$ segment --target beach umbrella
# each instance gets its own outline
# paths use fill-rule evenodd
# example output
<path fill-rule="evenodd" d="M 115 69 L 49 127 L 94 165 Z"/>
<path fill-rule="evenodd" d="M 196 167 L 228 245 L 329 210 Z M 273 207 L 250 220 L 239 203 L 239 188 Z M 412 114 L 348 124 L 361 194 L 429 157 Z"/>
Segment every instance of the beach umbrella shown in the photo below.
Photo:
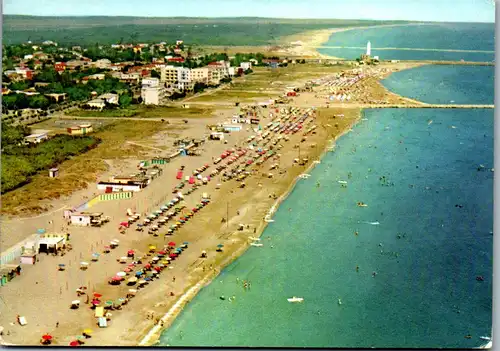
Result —
<path fill-rule="evenodd" d="M 137 224 L 137 227 L 143 227 L 143 224 L 139 224 L 141 223 Z"/>
<path fill-rule="evenodd" d="M 112 280 L 115 281 L 119 281 L 123 280 L 123 278 L 119 276 L 114 275 L 116 276 L 112 277 Z"/>
<path fill-rule="evenodd" d="M 220 248 L 224 247 L 224 245 L 222 244 L 218 244 L 217 247 Z"/>
<path fill-rule="evenodd" d="M 127 254 L 131 255 L 135 254 L 135 251 L 133 250 L 129 250 L 128 249 Z"/>
<path fill-rule="evenodd" d="M 101 302 L 99 300 L 95 299 L 93 300 L 92 300 L 91 304 L 94 305 L 99 305 Z"/>
<path fill-rule="evenodd" d="M 143 273 L 143 271 L 138 271 L 134 274 L 137 276 L 141 276 Z"/>
<path fill-rule="evenodd" d="M 96 258 L 97 258 L 101 255 L 98 253 L 93 253 L 92 256 Z"/>
<path fill-rule="evenodd" d="M 39 228 L 41 229 L 37 229 L 37 233 L 39 234 L 43 234 L 47 231 L 45 229 Z"/>
<path fill-rule="evenodd" d="M 174 253 L 173 253 L 169 255 L 170 258 L 174 258 L 178 256 L 178 254 Z"/>
<path fill-rule="evenodd" d="M 65 264 L 58 264 L 59 267 L 65 267 Z"/>
<path fill-rule="evenodd" d="M 162 250 L 157 253 L 160 255 L 165 255 L 166 253 L 166 251 L 164 250 Z M 174 245 L 172 246 L 175 246 L 175 242 Z M 169 245 L 170 247 L 170 242 Z"/>
<path fill-rule="evenodd" d="M 152 261 L 157 261 L 161 258 L 155 256 L 155 257 L 152 258 Z"/>
<path fill-rule="evenodd" d="M 82 335 L 78 335 L 77 337 L 76 335 L 76 338 L 78 341 L 86 339 L 84 338 L 86 337 Z"/>
<path fill-rule="evenodd" d="M 94 291 L 93 296 L 94 298 L 98 299 L 103 296 L 101 295 L 103 294 L 97 293 L 95 293 Z"/>
<path fill-rule="evenodd" d="M 166 205 L 160 207 L 160 209 L 164 211 L 164 210 L 168 210 L 168 206 L 164 206 Z"/>
<path fill-rule="evenodd" d="M 149 245 L 149 249 L 151 250 L 155 250 L 156 248 L 156 246 L 154 245 Z"/>
<path fill-rule="evenodd" d="M 176 243 L 171 241 L 171 242 L 168 243 L 168 246 L 173 247 L 175 247 Z"/>
<path fill-rule="evenodd" d="M 76 347 L 80 345 L 80 344 L 76 339 L 75 341 L 71 341 L 69 344 L 69 346 Z"/>
<path fill-rule="evenodd" d="M 189 242 L 183 242 L 182 246 L 183 245 L 184 246 L 188 246 Z"/>
<path fill-rule="evenodd" d="M 130 273 L 132 270 L 132 269 L 128 267 L 124 269 L 125 274 L 126 273 Z"/>
<path fill-rule="evenodd" d="M 47 334 L 46 334 L 42 336 L 42 339 L 45 340 L 52 340 L 53 338 L 51 335 Z"/>
<path fill-rule="evenodd" d="M 83 332 L 83 334 L 87 334 L 88 335 L 92 334 L 93 330 L 91 329 L 84 329 Z"/>
<path fill-rule="evenodd" d="M 156 268 L 155 266 L 154 269 L 156 272 L 160 272 L 162 268 L 159 264 Z"/>
<path fill-rule="evenodd" d="M 158 210 L 159 211 L 155 211 L 155 215 L 158 215 L 162 214 L 162 211 Z"/>
<path fill-rule="evenodd" d="M 116 275 L 116 276 L 121 277 L 122 277 L 126 276 L 126 272 L 118 272 Z"/>
<path fill-rule="evenodd" d="M 113 305 L 114 302 L 111 300 L 109 300 L 105 302 L 105 305 L 109 306 Z"/>
<path fill-rule="evenodd" d="M 77 305 L 80 304 L 80 300 L 74 300 L 70 303 L 73 305 Z"/>

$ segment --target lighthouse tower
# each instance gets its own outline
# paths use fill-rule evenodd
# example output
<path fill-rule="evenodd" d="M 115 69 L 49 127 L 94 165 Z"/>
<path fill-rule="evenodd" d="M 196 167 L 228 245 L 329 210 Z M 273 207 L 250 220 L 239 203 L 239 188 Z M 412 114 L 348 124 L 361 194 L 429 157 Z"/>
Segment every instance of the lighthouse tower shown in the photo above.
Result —
<path fill-rule="evenodd" d="M 372 42 L 368 41 L 366 49 L 366 56 L 371 56 L 371 43 Z"/>

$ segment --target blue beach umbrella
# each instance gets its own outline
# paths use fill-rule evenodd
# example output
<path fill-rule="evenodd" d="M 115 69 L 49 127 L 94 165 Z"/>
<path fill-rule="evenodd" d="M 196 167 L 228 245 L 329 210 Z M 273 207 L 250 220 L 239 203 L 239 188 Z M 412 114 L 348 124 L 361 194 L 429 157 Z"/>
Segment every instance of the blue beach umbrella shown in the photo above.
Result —
<path fill-rule="evenodd" d="M 58 264 L 59 267 L 65 267 L 65 264 Z"/>
<path fill-rule="evenodd" d="M 218 244 L 217 247 L 220 248 L 224 247 L 224 245 L 222 244 Z"/>
<path fill-rule="evenodd" d="M 44 229 L 38 229 L 37 232 L 39 234 L 43 234 L 47 231 Z"/>
<path fill-rule="evenodd" d="M 134 274 L 138 277 L 139 277 L 144 273 L 142 271 L 138 271 Z"/>

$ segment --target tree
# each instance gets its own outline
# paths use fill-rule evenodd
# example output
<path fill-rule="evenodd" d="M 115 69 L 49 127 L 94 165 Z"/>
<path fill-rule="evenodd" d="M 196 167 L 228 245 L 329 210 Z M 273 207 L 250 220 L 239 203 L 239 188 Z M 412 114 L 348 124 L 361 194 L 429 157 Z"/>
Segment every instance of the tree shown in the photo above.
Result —
<path fill-rule="evenodd" d="M 160 72 L 159 74 L 156 70 L 152 70 L 151 73 L 151 77 L 154 78 L 160 78 Z"/>
<path fill-rule="evenodd" d="M 127 94 L 124 94 L 119 97 L 119 103 L 120 107 L 125 108 L 129 106 L 130 106 L 131 102 L 132 102 L 132 98 Z"/>
<path fill-rule="evenodd" d="M 51 67 L 48 67 L 44 69 L 34 77 L 35 81 L 40 82 L 46 82 L 53 83 L 59 81 L 59 76 L 55 69 Z"/>
<path fill-rule="evenodd" d="M 29 106 L 30 108 L 39 109 L 46 109 L 49 107 L 50 103 L 49 99 L 42 95 L 34 95 L 36 96 L 32 96 L 29 100 Z"/>

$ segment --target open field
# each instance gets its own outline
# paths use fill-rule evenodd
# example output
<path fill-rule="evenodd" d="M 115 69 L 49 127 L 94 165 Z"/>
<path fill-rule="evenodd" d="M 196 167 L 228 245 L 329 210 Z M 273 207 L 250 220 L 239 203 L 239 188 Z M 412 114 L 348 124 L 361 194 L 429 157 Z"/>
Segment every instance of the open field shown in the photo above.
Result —
<path fill-rule="evenodd" d="M 334 65 L 300 64 L 296 64 L 280 68 L 273 69 L 260 67 L 254 67 L 252 74 L 233 80 L 230 90 L 252 90 L 267 89 L 274 90 L 286 87 L 290 83 L 295 82 L 298 80 L 307 80 L 338 72 L 349 68 L 348 66 Z"/>
<path fill-rule="evenodd" d="M 60 172 L 58 178 L 51 178 L 45 173 L 34 176 L 29 184 L 2 195 L 2 214 L 9 214 L 13 215 L 30 212 L 37 213 L 47 210 L 43 202 L 69 195 L 77 190 L 87 188 L 87 182 L 95 182 L 98 174 L 108 169 L 106 160 L 124 158 L 143 154 L 144 149 L 134 145 L 126 144 L 126 141 L 141 140 L 163 130 L 168 130 L 174 132 L 177 127 L 154 121 L 141 122 L 137 121 L 121 121 L 108 124 L 91 135 L 102 139 L 102 143 L 93 150 L 66 161 L 59 165 Z M 43 126 L 44 128 L 51 128 L 50 121 L 46 121 Z M 62 127 L 54 124 L 57 129 Z"/>
<path fill-rule="evenodd" d="M 210 117 L 214 111 L 211 107 L 199 107 L 185 108 L 174 106 L 157 106 L 133 105 L 125 109 L 106 110 L 100 111 L 79 110 L 68 113 L 67 116 L 86 117 L 133 117 L 156 118 L 177 118 L 200 117 Z"/>
<path fill-rule="evenodd" d="M 209 94 L 193 98 L 189 102 L 195 103 L 198 102 L 210 102 L 214 101 L 235 102 L 245 101 L 246 102 L 252 102 L 252 100 L 262 98 L 270 98 L 277 95 L 263 92 L 237 91 L 227 90 L 219 91 L 212 94 Z"/>
<path fill-rule="evenodd" d="M 238 18 L 172 18 L 108 17 L 102 16 L 80 17 L 48 17 L 9 15 L 5 15 L 3 25 L 3 43 L 7 45 L 29 41 L 36 42 L 47 40 L 57 41 L 61 45 L 93 45 L 97 42 L 101 44 L 111 44 L 119 41 L 128 42 L 159 42 L 164 41 L 171 42 L 181 39 L 190 44 L 239 46 L 248 45 L 260 46 L 265 45 L 275 45 L 280 42 L 279 38 L 306 31 L 336 27 L 364 26 L 393 23 L 408 23 L 401 21 L 338 20 L 334 19 L 312 20 L 244 17 Z"/>

